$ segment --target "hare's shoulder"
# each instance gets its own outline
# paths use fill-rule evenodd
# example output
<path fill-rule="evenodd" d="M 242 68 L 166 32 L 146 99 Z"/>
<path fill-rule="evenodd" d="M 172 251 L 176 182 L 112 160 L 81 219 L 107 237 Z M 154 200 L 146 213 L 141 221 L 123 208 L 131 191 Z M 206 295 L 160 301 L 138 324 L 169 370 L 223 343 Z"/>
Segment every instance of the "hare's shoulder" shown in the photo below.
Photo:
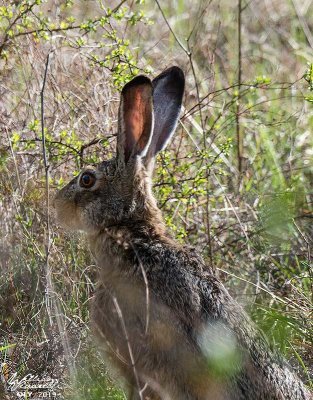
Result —
<path fill-rule="evenodd" d="M 165 279 L 168 283 L 175 281 L 175 283 L 182 281 L 185 281 L 186 286 L 195 284 L 207 273 L 211 274 L 200 255 L 192 248 L 185 246 L 180 246 L 175 243 L 170 242 L 154 241 L 149 242 L 143 241 L 136 244 L 133 249 L 135 258 L 137 260 L 137 264 L 144 268 L 148 276 L 154 279 L 158 279 L 158 275 L 162 280 Z"/>
<path fill-rule="evenodd" d="M 180 310 L 186 314 L 205 318 L 206 314 L 210 314 L 210 317 L 218 314 L 223 301 L 227 297 L 227 293 L 223 286 L 219 281 L 210 267 L 206 265 L 202 258 L 194 248 L 163 242 L 151 241 L 138 243 L 134 250 L 136 254 L 137 263 L 136 274 L 142 279 L 144 274 L 150 289 L 154 293 L 168 305 Z"/>

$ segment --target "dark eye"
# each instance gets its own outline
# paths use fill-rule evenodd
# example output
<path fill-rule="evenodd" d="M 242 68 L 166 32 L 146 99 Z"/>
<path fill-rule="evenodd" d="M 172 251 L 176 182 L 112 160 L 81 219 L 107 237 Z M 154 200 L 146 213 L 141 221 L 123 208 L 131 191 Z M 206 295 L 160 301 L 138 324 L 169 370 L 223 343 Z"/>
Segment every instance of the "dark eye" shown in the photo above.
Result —
<path fill-rule="evenodd" d="M 84 188 L 90 188 L 95 184 L 96 178 L 94 174 L 90 172 L 85 172 L 81 175 L 80 182 L 80 186 Z"/>

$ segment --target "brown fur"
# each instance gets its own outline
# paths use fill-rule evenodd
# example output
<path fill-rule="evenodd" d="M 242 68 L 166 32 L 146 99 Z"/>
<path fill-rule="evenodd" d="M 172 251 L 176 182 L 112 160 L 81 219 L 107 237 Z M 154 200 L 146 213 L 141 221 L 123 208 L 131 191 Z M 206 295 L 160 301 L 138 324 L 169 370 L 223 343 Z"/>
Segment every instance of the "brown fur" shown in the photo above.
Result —
<path fill-rule="evenodd" d="M 101 347 L 126 381 L 133 399 L 210 400 L 284 400 L 301 400 L 311 398 L 309 392 L 281 358 L 269 349 L 267 342 L 242 309 L 231 297 L 213 272 L 193 249 L 178 245 L 167 233 L 161 215 L 151 191 L 151 174 L 154 156 L 169 138 L 176 124 L 165 119 L 163 123 L 156 124 L 152 141 L 144 127 L 128 140 L 122 137 L 132 131 L 132 117 L 126 116 L 120 108 L 120 126 L 124 127 L 123 132 L 119 131 L 117 158 L 100 164 L 94 171 L 96 182 L 92 189 L 81 188 L 81 175 L 71 182 L 56 195 L 55 204 L 59 217 L 67 227 L 87 231 L 90 247 L 99 267 L 99 278 L 92 309 L 93 328 Z M 153 99 L 155 108 L 160 113 L 155 118 L 171 115 L 177 119 L 182 96 L 183 78 L 181 71 L 176 67 L 166 71 L 152 83 L 156 95 Z M 144 102 L 152 99 L 137 98 L 142 93 L 148 91 L 135 91 L 137 104 L 145 110 Z M 122 94 L 122 105 L 125 92 L 143 83 L 142 79 L 131 83 Z M 168 107 L 165 112 L 162 104 L 157 103 L 163 99 L 167 100 Z M 149 112 L 142 117 L 151 121 L 152 116 Z M 135 139 L 132 148 L 128 144 Z"/>

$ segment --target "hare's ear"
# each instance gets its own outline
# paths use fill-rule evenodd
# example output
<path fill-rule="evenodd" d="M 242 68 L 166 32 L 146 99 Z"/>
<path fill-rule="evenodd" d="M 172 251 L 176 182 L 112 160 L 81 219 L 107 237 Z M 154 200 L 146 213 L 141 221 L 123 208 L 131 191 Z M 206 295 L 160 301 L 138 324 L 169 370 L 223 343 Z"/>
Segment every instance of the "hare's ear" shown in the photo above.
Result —
<path fill-rule="evenodd" d="M 175 130 L 181 109 L 185 83 L 184 74 L 182 70 L 176 66 L 174 66 L 164 71 L 152 81 L 153 89 L 154 125 L 153 134 L 146 158 L 147 164 L 159 151 L 163 150 L 173 134 Z"/>
<path fill-rule="evenodd" d="M 127 163 L 130 158 L 137 155 L 144 156 L 147 150 L 152 136 L 153 124 L 153 114 L 152 93 L 153 89 L 150 79 L 144 76 L 138 76 L 125 85 L 122 91 L 119 112 L 119 125 L 117 141 L 117 148 L 118 158 Z"/>

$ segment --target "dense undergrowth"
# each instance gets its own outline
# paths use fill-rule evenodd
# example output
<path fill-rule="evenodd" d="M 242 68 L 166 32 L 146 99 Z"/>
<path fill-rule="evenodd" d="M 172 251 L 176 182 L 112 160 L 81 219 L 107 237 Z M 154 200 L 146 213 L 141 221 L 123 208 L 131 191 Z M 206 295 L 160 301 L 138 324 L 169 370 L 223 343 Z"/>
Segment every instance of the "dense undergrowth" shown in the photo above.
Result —
<path fill-rule="evenodd" d="M 308 385 L 312 385 L 313 353 L 312 313 L 313 167 L 312 47 L 313 5 L 311 1 L 299 2 L 264 1 L 250 2 L 176 0 L 172 2 L 140 1 L 104 2 L 103 1 L 2 1 L 0 9 L 0 228 L 0 357 L 4 382 L 13 372 L 47 374 L 57 378 L 69 399 L 122 399 L 124 394 L 112 384 L 89 333 L 89 302 L 94 290 L 95 266 L 82 236 L 65 233 L 55 224 L 50 200 L 55 189 L 60 187 L 83 166 L 114 154 L 119 92 L 124 83 L 139 73 L 155 75 L 170 65 L 177 64 L 184 69 L 187 79 L 184 107 L 174 140 L 159 157 L 154 180 L 154 190 L 169 229 L 178 240 L 195 246 L 216 269 L 230 291 L 247 309 L 267 334 L 270 340 L 293 364 Z"/>

